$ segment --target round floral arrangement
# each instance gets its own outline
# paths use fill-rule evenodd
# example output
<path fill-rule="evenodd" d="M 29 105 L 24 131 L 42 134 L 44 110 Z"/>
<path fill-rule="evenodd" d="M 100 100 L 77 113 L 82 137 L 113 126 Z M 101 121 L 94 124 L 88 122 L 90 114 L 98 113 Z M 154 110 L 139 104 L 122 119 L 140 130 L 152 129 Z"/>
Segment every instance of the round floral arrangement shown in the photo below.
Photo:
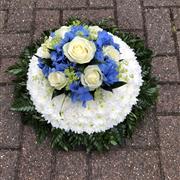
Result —
<path fill-rule="evenodd" d="M 150 75 L 150 65 L 151 51 L 144 46 L 143 42 L 137 37 L 120 31 L 117 27 L 108 25 L 105 20 L 95 24 L 91 22 L 85 23 L 78 20 L 68 20 L 67 25 L 55 30 L 45 32 L 40 40 L 28 47 L 22 54 L 18 63 L 9 68 L 9 72 L 17 76 L 15 91 L 15 101 L 12 106 L 12 110 L 21 111 L 23 116 L 23 122 L 33 125 L 38 133 L 41 142 L 46 136 L 52 134 L 52 147 L 62 148 L 66 150 L 75 148 L 80 145 L 85 146 L 88 151 L 95 149 L 99 150 L 108 149 L 110 145 L 121 144 L 125 137 L 130 137 L 138 121 L 143 118 L 144 111 L 155 101 L 157 94 L 156 85 Z"/>

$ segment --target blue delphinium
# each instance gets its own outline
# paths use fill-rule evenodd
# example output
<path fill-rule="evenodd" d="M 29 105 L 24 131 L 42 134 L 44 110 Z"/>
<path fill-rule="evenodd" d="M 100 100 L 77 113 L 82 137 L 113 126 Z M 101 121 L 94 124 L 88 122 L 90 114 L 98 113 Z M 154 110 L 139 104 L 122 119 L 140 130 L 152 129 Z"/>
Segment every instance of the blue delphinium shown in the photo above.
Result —
<path fill-rule="evenodd" d="M 119 81 L 118 76 L 119 72 L 118 71 L 118 66 L 115 61 L 112 60 L 106 57 L 106 61 L 105 59 L 104 63 L 99 64 L 99 67 L 101 71 L 103 74 L 103 82 L 108 85 L 110 85 L 114 84 L 114 83 Z"/>
<path fill-rule="evenodd" d="M 110 45 L 114 46 L 118 51 L 119 49 L 119 45 L 118 44 L 114 42 L 112 35 L 108 34 L 108 32 L 103 30 L 103 31 L 98 32 L 98 37 L 95 43 L 96 43 L 97 48 L 99 49 L 100 47 L 100 49 L 104 46 Z"/>
<path fill-rule="evenodd" d="M 42 71 L 45 77 L 47 78 L 49 74 L 50 73 L 54 70 L 53 69 L 47 65 L 43 63 L 42 59 L 40 58 L 38 58 L 38 65 L 39 67 Z"/>
<path fill-rule="evenodd" d="M 118 44 L 114 42 L 113 37 L 105 31 L 104 30 L 99 32 L 98 33 L 98 37 L 96 41 L 95 40 L 96 48 L 95 59 L 101 62 L 104 60 L 103 49 L 104 46 L 106 46 L 110 45 L 114 47 L 115 49 L 119 50 L 119 46 Z"/>
<path fill-rule="evenodd" d="M 71 98 L 72 102 L 82 101 L 80 102 L 82 102 L 82 106 L 85 107 L 86 107 L 86 102 L 92 100 L 93 100 L 93 96 L 90 94 L 89 89 L 84 87 L 80 85 L 80 82 L 76 81 L 78 82 L 75 82 L 69 85 L 71 86 L 69 86 L 71 93 Z"/>

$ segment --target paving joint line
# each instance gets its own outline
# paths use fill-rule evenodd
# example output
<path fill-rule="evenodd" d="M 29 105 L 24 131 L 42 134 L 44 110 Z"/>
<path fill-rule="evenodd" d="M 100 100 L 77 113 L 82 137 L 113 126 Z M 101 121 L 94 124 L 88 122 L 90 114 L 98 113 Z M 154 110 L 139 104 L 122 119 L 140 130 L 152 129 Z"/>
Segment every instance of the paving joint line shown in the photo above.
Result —
<path fill-rule="evenodd" d="M 14 180 L 19 180 L 20 174 L 21 163 L 22 155 L 22 151 L 23 143 L 24 139 L 23 138 L 24 126 L 21 122 L 20 131 L 20 146 L 18 155 L 17 160 L 17 164 L 15 169 L 15 173 Z M 20 118 L 22 118 L 21 116 Z"/>
<path fill-rule="evenodd" d="M 155 137 L 156 135 L 155 141 L 157 145 L 158 149 L 158 157 L 159 163 L 158 164 L 160 172 L 160 177 L 161 175 L 162 180 L 165 180 L 165 176 L 164 171 L 162 165 L 162 156 L 161 151 L 160 140 L 159 127 L 157 115 L 156 108 L 155 108 L 154 112 L 155 110 L 155 119 L 154 123 L 155 133 Z"/>
<path fill-rule="evenodd" d="M 86 156 L 86 162 L 87 166 L 86 175 L 86 180 L 91 180 L 92 178 L 92 169 L 91 158 L 91 154 L 92 156 L 91 152 L 89 153 L 87 153 Z"/>
<path fill-rule="evenodd" d="M 144 6 L 146 10 L 147 9 L 157 9 L 170 8 L 180 8 L 180 6 L 174 5 L 175 6 L 170 5 L 172 6 Z"/>
<path fill-rule="evenodd" d="M 12 147 L 8 146 L 10 147 L 6 146 L 0 146 L 0 152 L 1 150 L 14 151 L 19 151 L 20 149 L 20 147 Z"/>
<path fill-rule="evenodd" d="M 175 52 L 177 59 L 178 69 L 180 75 L 180 54 L 178 48 L 180 49 L 179 45 L 178 44 L 177 33 L 173 31 L 172 30 L 172 35 L 174 42 Z M 175 26 L 175 22 L 173 12 L 171 8 L 168 10 L 170 11 L 170 15 L 171 27 Z"/>
<path fill-rule="evenodd" d="M 144 36 L 145 42 L 144 40 L 146 47 L 148 47 L 148 33 L 146 27 L 146 20 L 145 13 L 145 9 L 144 5 L 143 0 L 140 0 L 140 4 L 142 9 L 142 14 L 143 26 Z"/>
<path fill-rule="evenodd" d="M 72 8 L 67 7 L 61 8 L 63 7 L 56 8 L 58 7 L 50 8 L 44 8 L 36 7 L 36 10 L 64 10 L 62 11 L 67 10 L 77 11 L 80 10 L 78 11 L 83 10 L 106 10 L 110 9 L 113 10 L 114 9 L 113 5 L 111 8 L 110 6 L 96 7 L 82 6 L 84 7 L 70 7 Z"/>
<path fill-rule="evenodd" d="M 90 7 L 90 1 L 88 0 L 86 0 L 87 7 Z"/>
<path fill-rule="evenodd" d="M 118 21 L 117 8 L 117 4 L 116 0 L 113 0 L 113 4 L 114 14 L 114 21 L 116 25 L 117 27 L 118 25 Z"/>
<path fill-rule="evenodd" d="M 9 15 L 9 9 L 5 10 L 6 14 L 5 15 L 5 19 L 3 27 L 4 30 L 5 28 L 6 30 L 8 21 Z"/>
<path fill-rule="evenodd" d="M 57 162 L 57 150 L 56 150 L 52 148 L 51 152 L 52 151 L 51 165 L 50 179 L 50 180 L 54 180 L 55 178 L 55 174 Z"/>
<path fill-rule="evenodd" d="M 180 116 L 180 112 L 157 112 L 159 111 L 156 112 L 157 116 Z"/>

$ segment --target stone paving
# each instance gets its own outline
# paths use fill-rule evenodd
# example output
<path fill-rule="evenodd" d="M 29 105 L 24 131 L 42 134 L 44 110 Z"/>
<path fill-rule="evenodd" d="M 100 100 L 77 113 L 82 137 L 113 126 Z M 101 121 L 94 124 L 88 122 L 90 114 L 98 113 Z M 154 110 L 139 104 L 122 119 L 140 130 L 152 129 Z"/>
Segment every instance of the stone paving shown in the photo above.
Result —
<path fill-rule="evenodd" d="M 0 88 L 0 180 L 107 180 L 180 180 L 180 65 L 180 0 L 0 0 Z M 112 148 L 109 152 L 101 153 L 94 152 L 87 154 L 83 151 L 78 150 L 69 152 L 57 151 L 51 149 L 48 140 L 41 145 L 37 145 L 34 131 L 30 127 L 24 126 L 20 123 L 19 114 L 11 112 L 9 108 L 13 98 L 12 89 L 13 91 L 12 77 L 4 73 L 7 67 L 15 63 L 21 50 L 28 44 L 39 37 L 40 33 L 47 28 L 53 28 L 63 23 L 66 19 L 73 15 L 93 19 L 98 19 L 111 17 L 118 26 L 123 30 L 137 34 L 144 39 L 148 47 L 152 48 L 154 52 L 153 65 L 153 74 L 157 77 L 160 91 L 160 95 L 156 105 L 147 114 L 145 119 L 137 128 L 132 140 L 127 140 L 126 145 L 121 147 Z"/>

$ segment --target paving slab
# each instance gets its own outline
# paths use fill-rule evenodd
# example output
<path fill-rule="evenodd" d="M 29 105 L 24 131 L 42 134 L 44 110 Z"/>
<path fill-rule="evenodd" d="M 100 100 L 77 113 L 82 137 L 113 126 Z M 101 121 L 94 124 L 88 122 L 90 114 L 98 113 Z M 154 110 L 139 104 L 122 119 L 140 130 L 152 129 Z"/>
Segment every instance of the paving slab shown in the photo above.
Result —
<path fill-rule="evenodd" d="M 12 9 L 19 9 L 23 8 L 28 9 L 33 9 L 35 6 L 35 2 L 38 0 L 10 0 L 9 4 L 9 8 Z"/>
<path fill-rule="evenodd" d="M 174 81 L 172 82 L 178 81 L 176 82 L 180 81 L 180 77 L 178 69 L 178 61 L 176 57 L 177 56 L 168 57 L 170 56 L 164 56 L 162 57 L 157 57 L 153 58 L 152 65 L 153 66 L 152 71 L 153 75 L 157 78 L 158 81 L 165 82 L 169 82 Z"/>
<path fill-rule="evenodd" d="M 158 156 L 156 151 L 152 151 L 134 150 L 133 149 L 129 150 L 124 150 L 120 149 L 116 151 L 112 151 L 102 154 L 104 153 L 98 154 L 93 154 L 92 157 L 91 161 L 92 169 L 92 180 L 115 180 L 119 179 L 126 180 L 132 180 L 130 179 L 137 180 L 159 180 L 160 178 L 160 173 L 158 164 L 159 164 Z"/>
<path fill-rule="evenodd" d="M 5 180 L 13 180 L 15 176 L 17 165 L 17 160 L 18 152 L 16 151 L 10 151 L 4 150 L 0 150 L 0 179 Z"/>
<path fill-rule="evenodd" d="M 9 34 L 0 34 L 0 51 L 2 56 L 10 56 L 10 57 L 12 56 L 19 55 L 24 48 L 29 44 L 30 40 L 30 34 L 26 33 L 16 34 L 11 34 L 7 33 Z"/>
<path fill-rule="evenodd" d="M 180 5 L 180 1 L 178 0 L 142 0 L 144 1 L 144 5 L 147 6 L 151 6 L 156 7 L 159 6 L 157 7 L 162 6 L 179 6 Z"/>
<path fill-rule="evenodd" d="M 46 30 L 50 29 L 57 28 L 60 26 L 60 16 L 59 18 L 60 14 L 60 11 L 56 10 L 38 10 L 36 13 L 35 26 L 35 30 L 34 39 L 35 39 L 39 38 L 41 33 Z"/>
<path fill-rule="evenodd" d="M 13 97 L 13 86 L 2 86 L 4 87 L 0 87 L 0 147 L 10 148 L 19 147 L 20 143 L 20 135 L 21 125 L 20 118 L 19 114 L 14 112 L 10 111 L 10 107 Z"/>
<path fill-rule="evenodd" d="M 19 179 L 22 180 L 29 180 L 34 179 L 41 180 L 41 179 L 45 180 L 49 180 L 51 176 L 51 167 L 52 151 L 50 147 L 49 141 L 46 141 L 42 144 L 37 144 L 36 139 L 35 132 L 31 129 L 33 128 L 25 126 L 23 137 L 22 152 L 21 156 L 20 169 Z"/>
<path fill-rule="evenodd" d="M 87 174 L 87 158 L 85 152 L 76 151 L 72 152 L 63 152 L 61 151 L 57 153 L 56 158 L 56 164 L 54 176 L 55 176 L 55 180 L 68 180 L 66 179 L 73 180 L 86 180 Z"/>
<path fill-rule="evenodd" d="M 1 61 L 0 71 L 0 75 L 1 79 L 0 77 L 0 82 L 12 82 L 12 81 L 14 78 L 15 77 L 11 75 L 6 72 L 6 71 L 8 68 L 9 67 L 17 62 L 17 59 L 15 58 L 2 58 Z"/>
<path fill-rule="evenodd" d="M 20 8 L 22 9 L 15 9 L 17 10 L 11 9 L 9 12 L 8 17 L 8 21 L 6 26 L 8 31 L 10 31 L 11 33 L 11 31 L 15 32 L 20 31 L 30 31 L 31 29 L 32 22 L 33 16 L 32 12 L 34 11 L 31 9 L 24 9 Z"/>
<path fill-rule="evenodd" d="M 117 10 L 118 24 L 120 28 L 127 29 L 143 29 L 143 25 L 142 10 L 140 3 L 140 0 L 118 0 L 117 3 Z"/>
<path fill-rule="evenodd" d="M 169 10 L 167 9 L 146 9 L 146 23 L 148 44 L 151 49 L 153 50 L 155 55 L 158 54 L 162 54 L 173 53 L 175 52 L 173 39 L 172 36 L 171 26 Z"/>
<path fill-rule="evenodd" d="M 161 151 L 162 167 L 164 172 L 165 178 L 165 179 L 170 180 L 175 180 L 179 178 L 180 176 L 180 138 L 179 140 L 180 134 L 180 130 L 179 132 L 180 126 L 180 116 L 158 116 L 159 127 L 159 131 L 160 141 Z"/>
<path fill-rule="evenodd" d="M 132 139 L 128 140 L 127 141 L 127 145 L 130 146 L 143 147 L 152 146 L 156 146 L 156 137 L 155 126 L 154 124 L 156 119 L 154 110 L 150 110 L 152 111 L 147 112 L 144 119 L 140 122 L 135 131 L 132 137 Z"/>
<path fill-rule="evenodd" d="M 90 7 L 113 7 L 114 3 L 113 0 L 103 0 L 99 1 L 95 0 L 89 0 Z"/>
<path fill-rule="evenodd" d="M 161 85 L 159 88 L 159 95 L 157 103 L 157 112 L 164 112 L 169 113 L 167 112 L 172 112 L 177 113 L 175 112 L 180 112 L 180 91 L 177 91 L 180 89 L 180 85 L 171 85 L 167 84 L 165 85 Z"/>
<path fill-rule="evenodd" d="M 114 11 L 111 9 L 103 9 L 97 10 L 97 9 L 95 10 L 67 10 L 63 11 L 63 21 L 65 22 L 68 18 L 73 17 L 71 16 L 82 18 L 80 19 L 96 20 L 100 20 L 106 18 L 110 18 L 114 19 Z"/>
<path fill-rule="evenodd" d="M 54 9 L 61 8 L 70 8 L 74 7 L 72 8 L 78 7 L 78 8 L 82 7 L 86 7 L 87 6 L 87 2 L 84 0 L 50 0 L 52 1 L 46 0 L 38 0 L 37 3 L 37 5 L 35 6 L 42 8 L 56 8 Z"/>

